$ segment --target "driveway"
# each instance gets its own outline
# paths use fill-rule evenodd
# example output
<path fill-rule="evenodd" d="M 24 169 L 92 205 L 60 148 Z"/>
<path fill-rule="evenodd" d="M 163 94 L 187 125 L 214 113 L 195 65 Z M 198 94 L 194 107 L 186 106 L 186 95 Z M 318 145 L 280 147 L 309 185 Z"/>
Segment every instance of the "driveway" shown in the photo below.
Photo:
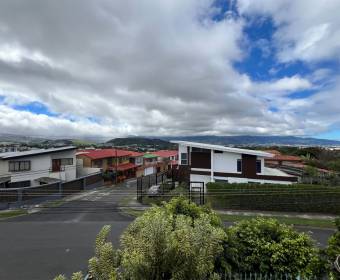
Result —
<path fill-rule="evenodd" d="M 40 212 L 10 219 L 0 222 L 0 279 L 13 280 L 29 279 L 40 280 L 52 279 L 60 273 L 70 276 L 73 271 L 86 270 L 88 259 L 93 255 L 95 238 L 102 226 L 108 224 L 112 225 L 111 238 L 114 244 L 118 246 L 121 233 L 134 219 L 121 213 L 117 210 L 119 202 L 128 196 L 135 195 L 135 184 L 131 182 L 115 188 L 103 188 L 77 195 L 75 200 L 66 203 L 58 207 L 45 209 Z"/>

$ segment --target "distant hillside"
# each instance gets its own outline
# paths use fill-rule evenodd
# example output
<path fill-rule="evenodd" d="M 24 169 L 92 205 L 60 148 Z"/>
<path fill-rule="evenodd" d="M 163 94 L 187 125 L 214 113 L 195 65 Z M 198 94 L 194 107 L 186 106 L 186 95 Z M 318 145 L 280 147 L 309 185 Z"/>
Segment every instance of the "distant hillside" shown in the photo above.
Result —
<path fill-rule="evenodd" d="M 25 144 L 33 142 L 41 142 L 46 140 L 47 138 L 44 139 L 44 138 L 35 137 L 20 135 L 5 133 L 0 133 L 0 142 L 17 143 L 25 143 Z"/>
<path fill-rule="evenodd" d="M 158 149 L 172 149 L 176 147 L 177 146 L 173 144 L 166 140 L 163 140 L 155 138 L 134 137 L 129 137 L 125 138 L 117 138 L 107 141 L 106 144 L 111 144 L 115 146 L 127 146 L 146 147 Z"/>
<path fill-rule="evenodd" d="M 340 146 L 340 141 L 321 139 L 290 136 L 185 136 L 181 137 L 161 137 L 161 139 L 170 141 L 171 140 L 177 140 L 199 142 L 212 144 L 231 145 L 266 145 L 264 146 L 273 145 L 281 145 L 304 146 Z"/>

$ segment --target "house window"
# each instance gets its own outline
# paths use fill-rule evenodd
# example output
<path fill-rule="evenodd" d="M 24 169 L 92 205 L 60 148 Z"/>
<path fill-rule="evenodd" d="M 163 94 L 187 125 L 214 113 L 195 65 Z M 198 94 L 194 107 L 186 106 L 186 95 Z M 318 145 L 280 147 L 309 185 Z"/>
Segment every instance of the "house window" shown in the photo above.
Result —
<path fill-rule="evenodd" d="M 142 164 L 143 160 L 141 157 L 137 157 L 136 159 L 136 163 L 137 165 Z"/>
<path fill-rule="evenodd" d="M 262 167 L 261 160 L 257 160 L 256 163 L 256 173 L 261 173 L 262 171 Z"/>
<path fill-rule="evenodd" d="M 98 159 L 100 160 L 96 160 L 92 161 L 92 167 L 94 167 L 101 168 L 103 164 L 102 161 L 103 160 Z"/>
<path fill-rule="evenodd" d="M 15 172 L 26 171 L 30 171 L 31 167 L 31 162 L 29 161 L 10 161 L 9 164 L 9 172 Z"/>
<path fill-rule="evenodd" d="M 73 158 L 62 158 L 61 161 L 61 165 L 64 166 L 69 165 L 73 165 Z"/>
<path fill-rule="evenodd" d="M 239 159 L 237 161 L 237 172 L 242 172 L 242 161 L 243 160 Z"/>
<path fill-rule="evenodd" d="M 187 165 L 188 163 L 187 153 L 181 153 L 181 165 Z"/>

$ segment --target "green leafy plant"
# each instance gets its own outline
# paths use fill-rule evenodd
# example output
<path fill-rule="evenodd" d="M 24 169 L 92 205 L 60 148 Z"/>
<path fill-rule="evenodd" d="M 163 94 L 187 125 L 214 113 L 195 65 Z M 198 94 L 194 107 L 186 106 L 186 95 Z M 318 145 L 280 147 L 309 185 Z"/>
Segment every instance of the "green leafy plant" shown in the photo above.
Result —
<path fill-rule="evenodd" d="M 97 236 L 95 244 L 95 256 L 89 260 L 89 272 L 90 276 L 97 280 L 117 280 L 117 268 L 119 264 L 119 255 L 114 251 L 112 243 L 107 241 L 108 235 L 111 229 L 110 225 L 105 225 Z"/>
<path fill-rule="evenodd" d="M 226 237 L 224 245 L 224 257 L 221 261 L 221 266 L 225 269 L 232 271 L 270 273 L 288 274 L 294 276 L 311 276 L 318 272 L 317 268 L 319 265 L 318 252 L 309 236 L 303 233 L 299 233 L 288 226 L 280 223 L 274 219 L 257 218 L 246 221 L 241 221 L 236 225 L 226 229 Z"/>
<path fill-rule="evenodd" d="M 71 275 L 71 280 L 83 280 L 84 278 L 83 274 L 81 273 L 83 272 L 75 272 L 77 273 L 73 273 L 72 277 Z M 64 275 L 60 275 L 56 277 L 55 276 L 54 280 L 67 280 L 67 279 Z"/>
<path fill-rule="evenodd" d="M 214 214 L 202 209 L 195 205 L 190 203 L 183 198 L 177 198 L 161 207 L 154 207 L 138 218 L 132 223 L 122 237 L 122 268 L 127 279 L 207 279 L 213 276 L 215 261 L 218 255 L 222 253 L 222 248 L 221 243 L 225 235 L 223 230 L 216 225 Z"/>
<path fill-rule="evenodd" d="M 330 237 L 328 241 L 328 245 L 325 251 L 327 262 L 327 266 L 329 273 L 330 280 L 331 279 L 340 279 L 340 272 L 338 272 L 335 268 L 334 263 L 336 259 L 340 254 L 340 218 L 336 218 L 335 223 L 337 227 L 337 231 Z"/>

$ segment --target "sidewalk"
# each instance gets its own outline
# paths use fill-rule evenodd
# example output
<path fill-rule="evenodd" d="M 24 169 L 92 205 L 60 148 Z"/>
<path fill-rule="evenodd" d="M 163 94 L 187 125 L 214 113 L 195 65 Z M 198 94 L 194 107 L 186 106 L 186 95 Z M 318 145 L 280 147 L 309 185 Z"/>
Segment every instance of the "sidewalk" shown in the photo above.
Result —
<path fill-rule="evenodd" d="M 256 216 L 271 217 L 275 217 L 296 218 L 309 219 L 328 220 L 333 220 L 339 216 L 336 215 L 326 214 L 309 213 L 287 212 L 282 212 L 260 211 L 238 210 L 214 210 L 219 214 L 233 215 L 248 216 Z"/>
<path fill-rule="evenodd" d="M 221 214 L 229 215 L 250 216 L 274 217 L 293 218 L 309 219 L 312 220 L 314 219 L 332 221 L 339 216 L 336 215 L 326 214 L 309 213 L 287 212 L 283 212 L 261 211 L 238 210 L 221 210 L 213 209 L 216 213 Z M 127 207 L 134 210 L 139 211 L 143 211 L 151 207 L 144 205 L 137 201 L 136 197 L 135 197 L 129 201 L 128 204 L 119 208 L 123 208 Z"/>

